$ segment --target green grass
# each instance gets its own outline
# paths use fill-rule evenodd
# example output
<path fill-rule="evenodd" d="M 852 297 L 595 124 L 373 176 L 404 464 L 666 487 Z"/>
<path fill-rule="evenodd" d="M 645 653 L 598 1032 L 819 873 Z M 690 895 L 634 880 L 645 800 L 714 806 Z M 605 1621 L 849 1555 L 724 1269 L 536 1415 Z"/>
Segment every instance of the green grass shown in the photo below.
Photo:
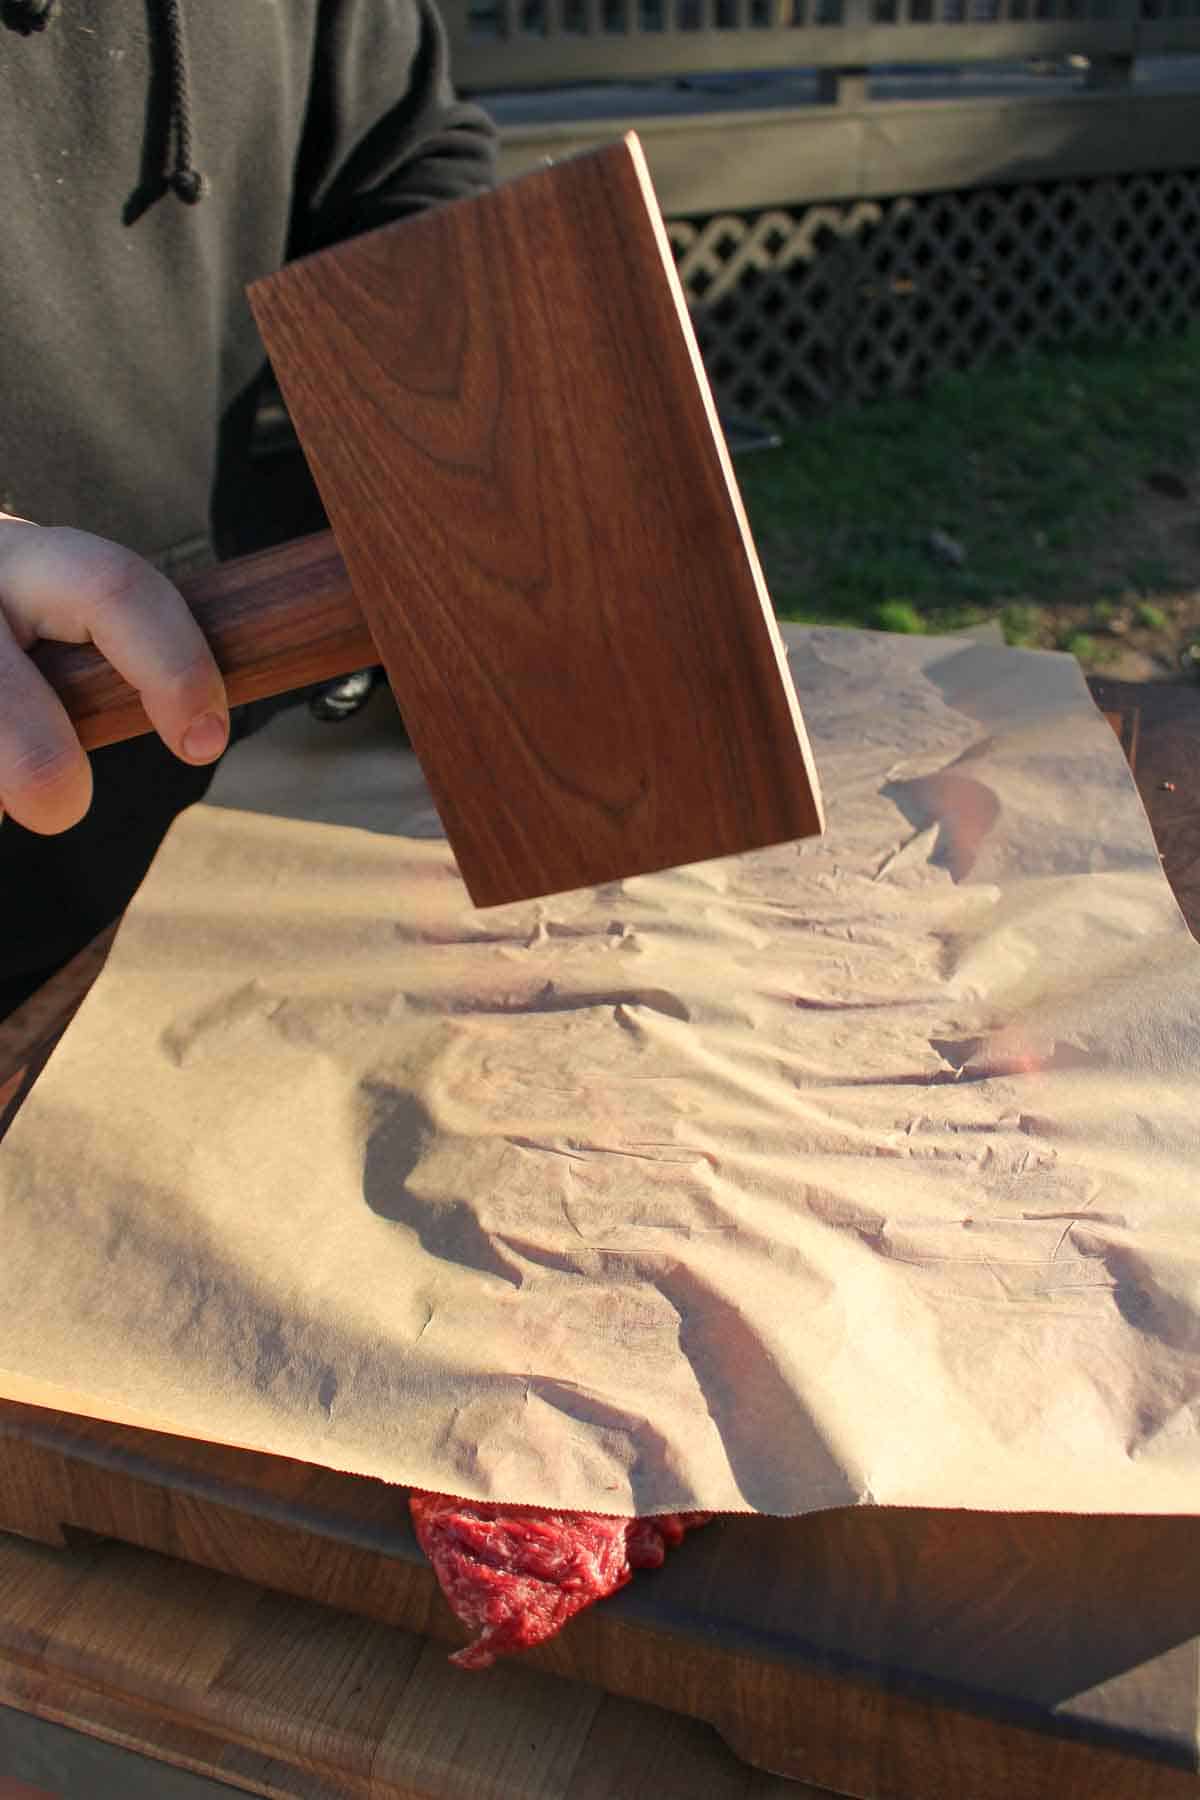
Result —
<path fill-rule="evenodd" d="M 1010 645 L 1018 647 L 1034 644 L 1039 634 L 1040 616 L 1036 608 L 1024 603 L 1014 603 L 1004 607 L 1000 616 L 1006 642 Z"/>
<path fill-rule="evenodd" d="M 943 380 L 921 395 L 814 418 L 790 433 L 781 449 L 742 460 L 737 470 L 777 611 L 782 617 L 871 625 L 900 630 L 947 629 L 1002 611 L 1010 642 L 1033 637 L 1035 608 L 1072 598 L 1108 602 L 1119 592 L 1157 593 L 1196 581 L 1196 552 L 1167 556 L 1131 523 L 1146 500 L 1145 477 L 1155 467 L 1190 471 L 1200 464 L 1200 330 L 1140 345 L 1064 354 Z M 936 528 L 963 544 L 967 560 L 960 570 L 931 556 L 927 537 Z"/>
<path fill-rule="evenodd" d="M 1089 634 L 1077 630 L 1065 632 L 1062 636 L 1059 647 L 1083 661 L 1095 661 L 1097 647 L 1094 638 Z"/>
<path fill-rule="evenodd" d="M 925 623 L 917 609 L 909 602 L 901 600 L 885 600 L 874 609 L 871 622 L 879 629 L 901 633 L 918 634 L 925 630 Z"/>

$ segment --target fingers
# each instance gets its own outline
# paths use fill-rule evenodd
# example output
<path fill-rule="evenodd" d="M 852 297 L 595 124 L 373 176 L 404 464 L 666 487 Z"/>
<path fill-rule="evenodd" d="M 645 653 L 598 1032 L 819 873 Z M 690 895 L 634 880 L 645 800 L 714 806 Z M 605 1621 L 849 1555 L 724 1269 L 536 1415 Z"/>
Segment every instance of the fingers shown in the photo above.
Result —
<path fill-rule="evenodd" d="M 0 519 L 0 603 L 13 643 L 26 650 L 39 638 L 70 642 L 91 642 L 138 692 L 150 721 L 171 750 L 188 763 L 209 763 L 222 753 L 228 740 L 228 706 L 221 677 L 205 640 L 177 590 L 149 564 L 127 550 L 86 533 Z M 74 757 L 61 751 L 58 717 L 35 682 L 9 667 L 10 699 L 27 709 L 27 729 L 16 711 L 7 709 L 3 729 L 9 761 L 21 760 L 28 778 L 32 756 L 48 774 L 36 777 L 39 793 L 52 788 L 78 796 L 78 777 L 67 774 Z M 18 742 L 26 728 L 30 735 L 23 751 Z M 14 816 L 20 816 L 16 803 L 8 803 Z"/>
<path fill-rule="evenodd" d="M 66 830 L 82 818 L 91 803 L 92 781 L 90 766 L 62 704 L 21 647 L 5 617 L 0 612 L 0 817 L 7 813 L 30 830 L 47 834 Z"/>

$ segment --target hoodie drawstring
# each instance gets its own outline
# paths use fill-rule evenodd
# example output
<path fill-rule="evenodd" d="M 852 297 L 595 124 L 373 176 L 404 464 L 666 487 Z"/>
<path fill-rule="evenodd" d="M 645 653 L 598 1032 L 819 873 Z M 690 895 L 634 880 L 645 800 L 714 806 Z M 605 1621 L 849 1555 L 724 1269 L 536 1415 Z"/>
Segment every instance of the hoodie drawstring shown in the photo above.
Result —
<path fill-rule="evenodd" d="M 57 8 L 58 0 L 3 0 L 0 4 L 0 21 L 14 30 L 24 35 L 45 29 Z"/>
<path fill-rule="evenodd" d="M 167 184 L 180 200 L 193 205 L 203 198 L 209 187 L 208 178 L 193 165 L 191 102 L 186 40 L 180 0 L 160 0 L 168 46 L 170 85 L 170 109 L 169 132 L 175 147 L 174 165 L 167 176 Z"/>
<path fill-rule="evenodd" d="M 186 204 L 196 204 L 209 190 L 208 178 L 194 166 L 193 158 L 190 77 L 181 0 L 158 0 L 167 47 L 169 98 L 167 133 L 168 152 L 173 147 L 174 161 L 163 177 L 164 186 Z M 0 22 L 23 35 L 44 30 L 58 10 L 59 0 L 0 0 Z"/>

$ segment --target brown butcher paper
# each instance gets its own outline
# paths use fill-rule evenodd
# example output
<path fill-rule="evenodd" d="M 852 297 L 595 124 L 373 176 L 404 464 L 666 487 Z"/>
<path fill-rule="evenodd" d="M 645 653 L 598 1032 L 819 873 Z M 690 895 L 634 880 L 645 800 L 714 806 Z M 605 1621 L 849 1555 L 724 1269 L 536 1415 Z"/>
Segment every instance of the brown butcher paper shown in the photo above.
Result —
<path fill-rule="evenodd" d="M 792 666 L 821 773 L 830 825 L 824 838 L 486 913 L 472 908 L 384 696 L 368 718 L 331 732 L 291 713 L 230 756 L 209 803 L 178 821 L 120 931 L 109 964 L 0 1149 L 0 1392 L 469 1497 L 628 1513 L 694 1508 L 786 1514 L 856 1503 L 1089 1511 L 1193 1512 L 1200 1487 L 1200 957 L 1171 896 L 1121 751 L 1070 659 L 965 642 L 808 630 L 790 633 Z"/>

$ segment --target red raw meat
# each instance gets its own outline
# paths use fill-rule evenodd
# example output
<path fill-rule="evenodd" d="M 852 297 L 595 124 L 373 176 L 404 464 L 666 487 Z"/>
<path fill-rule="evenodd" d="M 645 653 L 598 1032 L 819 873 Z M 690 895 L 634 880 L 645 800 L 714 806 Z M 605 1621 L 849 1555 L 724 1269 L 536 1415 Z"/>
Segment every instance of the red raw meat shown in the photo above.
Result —
<path fill-rule="evenodd" d="M 660 1567 L 668 1549 L 680 1543 L 687 1530 L 707 1522 L 711 1514 L 695 1512 L 634 1519 L 469 1501 L 414 1490 L 409 1500 L 418 1541 L 433 1567 L 443 1591 L 457 1617 L 478 1636 L 449 1659 L 461 1668 L 482 1669 L 491 1666 L 496 1656 L 526 1649 L 551 1638 L 575 1613 L 627 1584 L 634 1569 Z"/>

